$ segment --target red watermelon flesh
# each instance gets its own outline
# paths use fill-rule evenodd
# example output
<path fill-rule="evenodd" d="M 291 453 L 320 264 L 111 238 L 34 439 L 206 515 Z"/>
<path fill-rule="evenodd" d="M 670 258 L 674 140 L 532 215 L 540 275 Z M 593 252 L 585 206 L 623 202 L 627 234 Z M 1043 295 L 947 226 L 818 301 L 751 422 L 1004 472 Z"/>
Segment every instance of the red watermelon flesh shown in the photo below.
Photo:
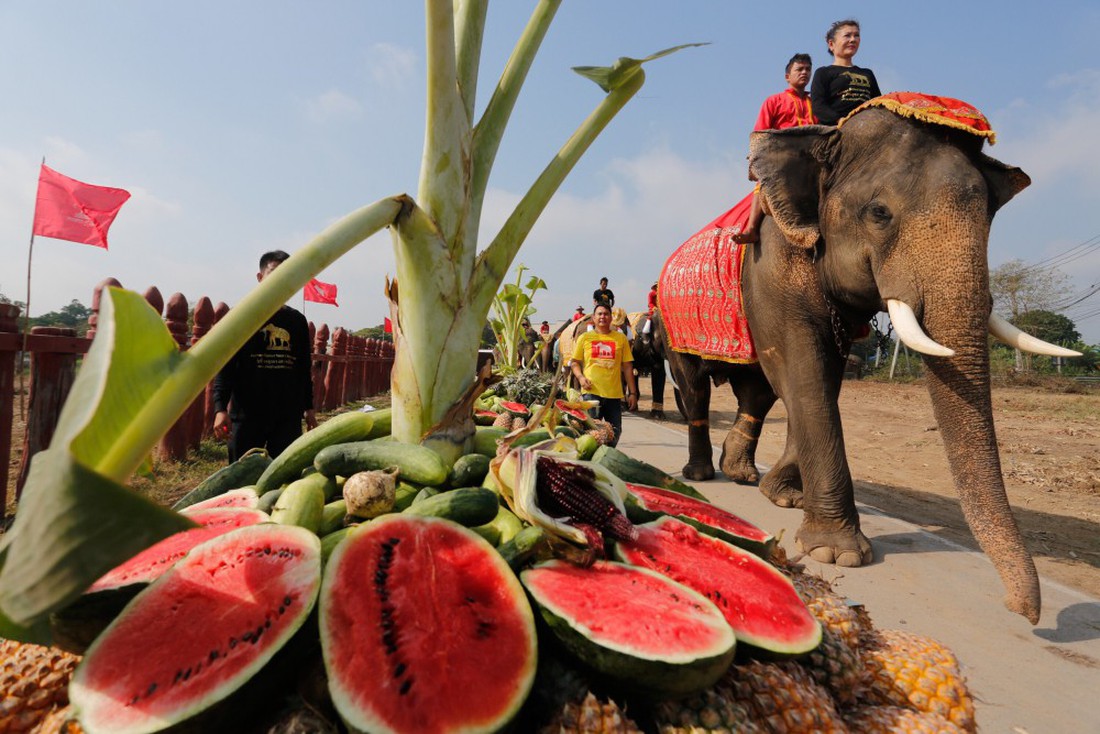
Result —
<path fill-rule="evenodd" d="M 653 522 L 637 526 L 638 538 L 634 543 L 616 543 L 616 555 L 626 562 L 657 571 L 699 592 L 716 604 L 734 630 L 738 640 L 759 648 L 781 654 L 799 654 L 811 651 L 821 642 L 821 627 L 802 601 L 790 580 L 772 565 L 751 553 L 719 539 L 699 532 L 692 526 L 673 517 L 665 516 Z"/>
<path fill-rule="evenodd" d="M 587 665 L 629 687 L 652 691 L 666 696 L 693 693 L 714 684 L 727 669 L 733 657 L 736 640 L 732 630 L 716 606 L 691 589 L 649 569 L 601 560 L 586 568 L 555 559 L 522 572 L 521 579 L 559 640 Z"/>
<path fill-rule="evenodd" d="M 320 605 L 321 641 L 330 692 L 339 713 L 352 730 L 423 733 L 496 731 L 518 711 L 533 684 L 537 658 L 534 618 L 521 585 L 498 553 L 481 537 L 449 520 L 396 514 L 380 517 L 351 533 L 337 548 L 326 566 Z"/>
<path fill-rule="evenodd" d="M 717 506 L 671 490 L 645 485 L 627 483 L 627 487 L 635 499 L 634 506 L 642 510 L 641 516 L 632 518 L 636 521 L 651 520 L 662 514 L 675 516 L 702 531 L 749 550 L 767 559 L 775 543 L 774 536 L 734 514 Z"/>
<path fill-rule="evenodd" d="M 566 402 L 559 399 L 555 401 L 555 408 L 564 414 L 582 423 L 588 424 L 591 420 L 587 412 L 576 408 L 570 407 Z"/>
<path fill-rule="evenodd" d="M 190 517 L 194 513 L 210 509 L 229 508 L 258 509 L 259 497 L 254 487 L 244 487 L 242 488 L 234 489 L 194 504 L 179 511 L 183 514 Z"/>
<path fill-rule="evenodd" d="M 530 411 L 526 405 L 520 402 L 506 401 L 500 401 L 500 407 L 514 416 L 526 417 L 530 415 Z"/>
<path fill-rule="evenodd" d="M 177 533 L 151 546 L 109 572 L 94 583 L 86 593 L 90 593 L 119 588 L 133 584 L 149 583 L 170 568 L 193 548 L 201 543 L 235 529 L 268 521 L 270 517 L 257 509 L 216 508 L 187 512 L 187 516 L 202 526 Z"/>
<path fill-rule="evenodd" d="M 320 539 L 301 528 L 266 523 L 237 529 L 199 546 L 132 600 L 114 622 L 95 640 L 75 673 L 69 688 L 70 700 L 85 731 L 130 734 L 159 731 L 202 712 L 231 695 L 260 671 L 304 623 L 313 607 L 320 584 Z"/>

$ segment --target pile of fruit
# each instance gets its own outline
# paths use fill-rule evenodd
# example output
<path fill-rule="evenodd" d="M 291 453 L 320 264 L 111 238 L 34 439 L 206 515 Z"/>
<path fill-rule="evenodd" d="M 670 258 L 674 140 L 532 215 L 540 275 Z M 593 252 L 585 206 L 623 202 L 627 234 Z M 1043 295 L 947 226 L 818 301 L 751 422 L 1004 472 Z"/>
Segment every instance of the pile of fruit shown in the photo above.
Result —
<path fill-rule="evenodd" d="M 519 430 L 479 426 L 474 452 L 448 466 L 434 451 L 389 439 L 389 411 L 343 413 L 304 435 L 273 461 L 259 451 L 212 475 L 176 504 L 197 526 L 164 540 L 102 577 L 76 603 L 51 618 L 57 649 L 3 642 L 0 684 L 0 732 L 140 732 L 173 730 L 282 732 L 810 732 L 975 731 L 974 707 L 954 654 L 929 638 L 874 628 L 868 615 L 786 558 L 771 535 L 709 502 L 692 487 L 597 440 L 602 434 L 576 404 L 563 403 L 536 410 L 537 421 Z"/>

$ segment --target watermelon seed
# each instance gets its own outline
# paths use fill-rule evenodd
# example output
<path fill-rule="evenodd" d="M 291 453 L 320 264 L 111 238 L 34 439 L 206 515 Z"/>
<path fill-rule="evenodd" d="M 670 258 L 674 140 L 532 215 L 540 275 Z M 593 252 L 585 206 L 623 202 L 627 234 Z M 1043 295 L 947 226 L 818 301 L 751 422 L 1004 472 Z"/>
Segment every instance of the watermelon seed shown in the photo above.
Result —
<path fill-rule="evenodd" d="M 177 671 L 173 680 L 173 684 L 180 682 L 182 678 L 183 672 L 182 670 L 177 670 Z"/>
<path fill-rule="evenodd" d="M 263 549 L 263 553 L 268 556 L 271 552 L 270 546 L 265 546 Z"/>
<path fill-rule="evenodd" d="M 144 697 L 149 697 L 154 693 L 157 688 L 157 682 L 152 682 L 146 692 Z"/>
<path fill-rule="evenodd" d="M 190 677 L 192 671 L 191 668 L 187 668 L 183 673 L 182 680 L 185 681 Z"/>
<path fill-rule="evenodd" d="M 209 657 L 209 662 L 214 662 L 218 658 L 219 654 L 218 650 L 215 649 L 210 652 Z"/>
<path fill-rule="evenodd" d="M 293 601 L 292 597 L 290 595 L 286 595 L 288 596 L 285 596 L 283 602 L 283 606 L 288 607 L 292 605 Z"/>
<path fill-rule="evenodd" d="M 400 662 L 396 667 L 394 671 L 394 677 L 396 678 L 402 676 L 407 668 L 406 663 Z"/>
<path fill-rule="evenodd" d="M 411 688 L 412 682 L 413 684 L 413 680 L 411 677 L 406 679 L 399 689 L 399 694 L 403 696 L 407 694 Z"/>

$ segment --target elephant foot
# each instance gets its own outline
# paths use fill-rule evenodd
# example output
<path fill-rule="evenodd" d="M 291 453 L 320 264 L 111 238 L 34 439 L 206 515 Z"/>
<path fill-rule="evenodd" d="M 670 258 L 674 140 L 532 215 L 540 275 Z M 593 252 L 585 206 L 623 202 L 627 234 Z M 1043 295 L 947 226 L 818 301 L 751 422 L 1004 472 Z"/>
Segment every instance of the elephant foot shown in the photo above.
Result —
<path fill-rule="evenodd" d="M 754 463 L 744 458 L 729 461 L 723 456 L 720 462 L 720 466 L 724 475 L 732 481 L 741 484 L 748 484 L 752 485 L 757 484 L 760 480 L 760 475 L 758 470 Z"/>
<path fill-rule="evenodd" d="M 692 481 L 706 481 L 714 478 L 716 472 L 710 463 L 696 463 L 690 462 L 682 468 L 682 473 L 685 478 Z"/>
<path fill-rule="evenodd" d="M 800 487 L 781 481 L 769 481 L 771 475 L 767 475 L 761 483 L 759 488 L 762 494 L 770 500 L 774 505 L 784 508 L 803 508 L 803 491 Z"/>
<path fill-rule="evenodd" d="M 862 532 L 858 531 L 843 530 L 831 532 L 807 531 L 804 526 L 796 535 L 796 546 L 799 552 L 807 554 L 816 561 L 843 567 L 858 567 L 870 564 L 874 558 L 870 542 Z"/>

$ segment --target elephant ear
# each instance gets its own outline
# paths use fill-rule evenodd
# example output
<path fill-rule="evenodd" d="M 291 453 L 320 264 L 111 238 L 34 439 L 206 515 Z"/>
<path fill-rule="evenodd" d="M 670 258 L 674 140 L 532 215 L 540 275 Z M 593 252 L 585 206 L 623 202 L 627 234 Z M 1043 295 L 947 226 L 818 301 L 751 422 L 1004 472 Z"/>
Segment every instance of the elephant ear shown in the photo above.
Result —
<path fill-rule="evenodd" d="M 836 128 L 816 125 L 793 128 L 753 132 L 750 136 L 749 179 L 759 181 L 767 209 L 786 239 L 797 246 L 809 249 L 815 246 L 820 236 L 819 219 L 819 203 L 823 174 L 839 138 Z"/>
<path fill-rule="evenodd" d="M 1010 166 L 984 154 L 979 153 L 977 163 L 978 167 L 989 185 L 991 202 L 990 216 L 1031 183 L 1030 177 L 1018 167 Z"/>

